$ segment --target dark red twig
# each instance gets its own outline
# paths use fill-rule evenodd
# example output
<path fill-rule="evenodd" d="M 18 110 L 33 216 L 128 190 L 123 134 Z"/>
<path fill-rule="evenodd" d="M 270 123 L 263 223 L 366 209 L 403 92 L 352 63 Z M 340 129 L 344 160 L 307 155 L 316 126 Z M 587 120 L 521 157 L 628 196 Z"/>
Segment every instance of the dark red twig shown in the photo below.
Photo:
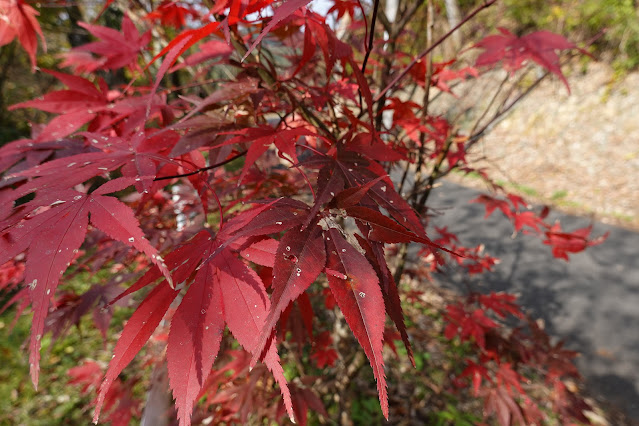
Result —
<path fill-rule="evenodd" d="M 364 75 L 368 59 L 372 50 L 374 39 L 375 28 L 377 17 L 378 10 L 379 6 L 379 0 L 375 0 L 374 5 L 372 16 L 371 23 L 370 31 L 368 35 L 368 43 L 366 47 L 366 52 L 363 61 L 361 71 Z"/>
<path fill-rule="evenodd" d="M 226 164 L 233 161 L 238 158 L 246 155 L 247 151 L 243 151 L 227 159 L 212 165 L 206 167 L 200 168 L 194 171 L 182 174 L 167 176 L 157 177 L 153 180 L 155 181 L 167 180 L 171 179 L 191 176 L 202 172 L 207 171 Z"/>
<path fill-rule="evenodd" d="M 382 91 L 378 93 L 374 99 L 375 103 L 383 96 L 400 80 L 409 72 L 411 68 L 432 51 L 432 50 L 443 42 L 462 26 L 469 21 L 476 15 L 483 10 L 493 5 L 498 0 L 487 0 L 479 6 L 468 15 L 458 24 L 445 34 L 439 39 L 413 59 L 410 64 L 399 73 Z"/>

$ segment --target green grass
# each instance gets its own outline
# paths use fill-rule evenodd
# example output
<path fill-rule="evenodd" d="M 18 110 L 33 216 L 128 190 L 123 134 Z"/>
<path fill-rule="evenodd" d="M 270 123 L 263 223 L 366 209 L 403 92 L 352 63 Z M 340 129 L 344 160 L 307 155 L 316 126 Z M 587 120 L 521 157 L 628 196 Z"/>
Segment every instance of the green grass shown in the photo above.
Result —
<path fill-rule="evenodd" d="M 568 195 L 568 191 L 566 190 L 560 190 L 553 192 L 553 193 L 550 198 L 554 201 L 558 201 L 563 199 Z"/>
<path fill-rule="evenodd" d="M 444 409 L 436 413 L 434 422 L 431 424 L 438 426 L 450 425 L 461 426 L 472 426 L 480 423 L 482 419 L 478 416 L 460 411 L 456 406 L 449 402 Z"/>
<path fill-rule="evenodd" d="M 30 315 L 23 316 L 10 334 L 7 325 L 13 320 L 11 311 L 0 316 L 0 381 L 0 424 L 13 425 L 23 424 L 34 425 L 61 425 L 88 424 L 92 414 L 83 410 L 89 403 L 92 397 L 80 393 L 78 388 L 67 385 L 67 370 L 77 365 L 94 350 L 99 351 L 101 347 L 101 340 L 98 335 L 92 336 L 77 331 L 51 345 L 51 335 L 45 335 L 42 341 L 42 353 L 39 387 L 37 391 L 33 387 L 29 375 L 29 366 L 27 346 L 30 324 Z"/>
<path fill-rule="evenodd" d="M 0 316 L 0 425 L 41 425 L 45 426 L 70 425 L 89 425 L 94 414 L 91 402 L 96 396 L 94 388 L 91 392 L 80 392 L 80 387 L 68 384 L 68 369 L 81 365 L 87 359 L 95 360 L 106 366 L 110 360 L 115 341 L 124 321 L 131 316 L 132 308 L 117 308 L 114 312 L 109 341 L 106 346 L 99 331 L 94 324 L 90 314 L 82 318 L 79 325 L 71 328 L 56 341 L 52 342 L 51 333 L 45 333 L 42 338 L 39 385 L 37 391 L 31 382 L 29 371 L 29 360 L 28 343 L 32 318 L 32 314 L 28 310 L 19 318 L 13 330 L 8 330 L 15 316 L 15 310 L 13 306 Z M 112 274 L 107 267 L 94 275 L 84 272 L 67 274 L 67 279 L 61 281 L 60 290 L 72 291 L 81 294 L 90 288 L 93 284 L 106 281 Z M 145 390 L 134 390 L 136 397 L 143 397 Z M 134 374 L 141 372 L 138 367 Z"/>
<path fill-rule="evenodd" d="M 629 222 L 627 223 L 633 222 L 636 218 L 636 216 L 629 215 L 616 212 L 612 212 L 611 215 L 614 218 L 623 222 Z"/>
<path fill-rule="evenodd" d="M 532 197 L 538 197 L 539 193 L 533 188 L 522 184 L 511 182 L 500 180 L 496 181 L 496 183 L 501 186 L 511 188 L 525 195 Z"/>

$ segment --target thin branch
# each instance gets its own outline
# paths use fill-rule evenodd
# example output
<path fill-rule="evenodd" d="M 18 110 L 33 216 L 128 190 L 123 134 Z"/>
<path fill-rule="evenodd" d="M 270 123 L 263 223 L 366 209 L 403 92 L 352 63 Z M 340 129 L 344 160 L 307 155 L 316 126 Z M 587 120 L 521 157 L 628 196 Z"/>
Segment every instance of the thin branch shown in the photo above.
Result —
<path fill-rule="evenodd" d="M 509 104 L 505 107 L 496 112 L 495 116 L 478 131 L 469 137 L 468 143 L 466 149 L 468 149 L 474 145 L 483 135 L 487 131 L 501 119 L 505 117 L 506 113 L 510 111 L 513 107 L 531 93 L 544 79 L 550 75 L 550 72 L 547 72 L 537 80 Z"/>
<path fill-rule="evenodd" d="M 468 22 L 474 18 L 474 16 L 483 10 L 493 5 L 498 0 L 488 0 L 479 6 L 468 15 L 457 25 L 450 30 L 434 43 L 412 60 L 410 64 L 403 69 L 381 92 L 377 94 L 374 100 L 376 102 L 382 97 L 406 75 L 410 70 L 414 66 L 434 49 L 442 43 L 456 31 Z"/>
<path fill-rule="evenodd" d="M 366 53 L 364 57 L 361 70 L 364 75 L 368 59 L 372 50 L 374 40 L 375 28 L 379 6 L 379 0 L 375 0 L 374 5 L 371 22 L 371 27 L 369 32 L 369 36 L 368 43 L 366 49 Z"/>
<path fill-rule="evenodd" d="M 494 94 L 489 103 L 480 116 L 476 121 L 469 133 L 472 135 L 478 127 L 481 122 L 486 116 L 494 104 L 498 96 L 502 91 L 505 84 L 509 79 L 509 74 L 507 74 L 501 82 Z"/>
<path fill-rule="evenodd" d="M 247 154 L 247 151 L 242 151 L 234 156 L 222 161 L 206 167 L 200 168 L 194 171 L 182 174 L 167 176 L 157 177 L 153 180 L 155 181 L 168 180 L 178 178 L 186 177 L 190 176 L 210 170 L 221 166 L 231 162 Z"/>
<path fill-rule="evenodd" d="M 383 10 L 378 11 L 378 17 L 384 29 L 389 35 L 391 34 L 393 29 L 392 27 L 392 23 L 391 23 Z"/>
<path fill-rule="evenodd" d="M 409 9 L 404 12 L 401 19 L 396 22 L 394 31 L 393 37 L 395 37 L 401 32 L 402 32 L 405 27 L 412 18 L 414 18 L 414 15 L 416 12 L 425 2 L 424 0 L 413 2 Z M 390 31 L 388 35 L 391 35 Z"/>
<path fill-rule="evenodd" d="M 440 175 L 440 171 L 445 159 L 446 159 L 451 146 L 452 146 L 453 138 L 449 137 L 446 142 L 445 146 L 439 155 L 438 160 L 433 169 L 429 177 L 421 197 L 419 200 L 416 211 L 420 214 L 422 214 L 431 191 L 436 180 L 441 177 Z"/>
<path fill-rule="evenodd" d="M 371 22 L 371 26 L 370 30 L 368 34 L 368 43 L 365 49 L 366 52 L 362 63 L 361 72 L 365 79 L 365 72 L 368 59 L 371 53 L 374 40 L 375 28 L 379 6 L 379 0 L 375 0 L 373 9 Z M 358 89 L 359 95 L 359 102 L 362 106 L 362 97 L 361 88 Z"/>
<path fill-rule="evenodd" d="M 415 197 L 416 202 L 416 189 L 421 185 L 422 177 L 422 169 L 425 162 L 425 155 L 426 133 L 421 131 L 420 138 L 420 145 L 418 153 L 418 159 L 414 181 L 413 190 L 411 197 Z M 433 64 L 432 55 L 429 55 L 426 65 L 425 84 L 425 92 L 423 98 L 422 120 L 427 119 L 429 111 L 431 82 L 433 70 L 432 65 Z M 427 43 L 429 46 L 432 41 L 434 22 L 434 10 L 432 0 L 428 0 L 427 15 Z"/>

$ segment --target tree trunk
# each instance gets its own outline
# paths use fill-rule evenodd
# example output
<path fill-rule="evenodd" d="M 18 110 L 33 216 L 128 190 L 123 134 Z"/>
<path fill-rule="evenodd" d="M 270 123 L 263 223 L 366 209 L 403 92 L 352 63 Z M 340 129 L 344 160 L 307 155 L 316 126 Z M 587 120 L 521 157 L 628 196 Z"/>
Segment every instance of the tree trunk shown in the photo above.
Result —
<path fill-rule="evenodd" d="M 451 29 L 460 23 L 461 17 L 460 11 L 457 0 L 445 0 L 445 4 L 446 12 L 447 17 L 449 26 Z M 459 31 L 453 33 L 451 39 L 455 50 L 459 50 L 462 44 L 462 40 L 461 35 Z"/>
<path fill-rule="evenodd" d="M 154 368 L 151 379 L 151 385 L 147 395 L 145 407 L 141 419 L 141 426 L 168 426 L 173 408 L 171 395 L 169 389 L 168 370 L 165 362 L 162 362 Z"/>

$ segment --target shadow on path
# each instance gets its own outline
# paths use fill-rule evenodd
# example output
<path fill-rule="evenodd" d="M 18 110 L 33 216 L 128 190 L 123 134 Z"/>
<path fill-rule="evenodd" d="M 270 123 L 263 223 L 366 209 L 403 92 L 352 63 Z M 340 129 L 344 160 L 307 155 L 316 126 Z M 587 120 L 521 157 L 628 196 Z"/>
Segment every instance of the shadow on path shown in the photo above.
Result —
<path fill-rule="evenodd" d="M 543 244 L 541 238 L 519 234 L 512 239 L 512 224 L 497 211 L 489 219 L 483 220 L 485 212 L 483 205 L 467 202 L 478 195 L 476 191 L 446 182 L 433 191 L 429 204 L 431 208 L 444 213 L 431 219 L 431 225 L 440 227 L 444 226 L 457 235 L 462 244 L 470 246 L 483 243 L 488 253 L 501 259 L 494 272 L 471 279 L 454 274 L 440 277 L 445 284 L 463 290 L 469 284 L 485 291 L 508 291 L 518 294 L 521 305 L 536 318 L 544 319 L 549 334 L 566 340 L 566 347 L 582 353 L 577 359 L 577 364 L 589 387 L 589 392 L 602 397 L 627 413 L 632 419 L 639 420 L 639 234 L 620 228 L 595 223 L 592 235 L 597 236 L 609 231 L 610 235 L 603 244 L 589 248 L 584 252 L 572 255 L 568 263 L 552 256 L 550 247 Z M 590 225 L 589 219 L 551 214 L 550 222 L 560 217 L 563 229 L 571 230 Z"/>

